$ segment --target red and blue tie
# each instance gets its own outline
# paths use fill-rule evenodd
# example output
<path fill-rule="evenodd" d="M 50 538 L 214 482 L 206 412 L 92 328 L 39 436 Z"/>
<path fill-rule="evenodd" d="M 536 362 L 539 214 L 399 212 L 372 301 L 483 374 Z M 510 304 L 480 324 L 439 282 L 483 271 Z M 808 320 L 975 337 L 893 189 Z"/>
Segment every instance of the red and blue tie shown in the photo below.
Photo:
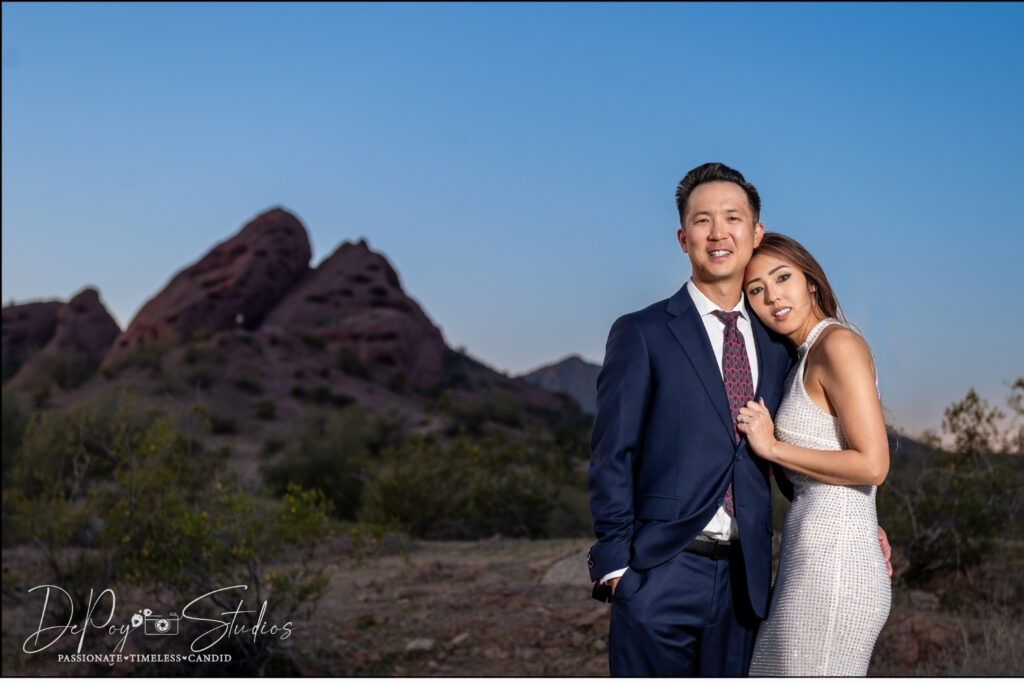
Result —
<path fill-rule="evenodd" d="M 722 374 L 733 420 L 734 435 L 738 443 L 740 437 L 735 424 L 739 409 L 749 401 L 753 400 L 754 394 L 750 364 L 743 337 L 737 326 L 738 312 L 715 311 L 714 315 L 725 325 L 722 361 Z M 730 482 L 723 505 L 729 514 L 735 515 L 732 486 Z"/>

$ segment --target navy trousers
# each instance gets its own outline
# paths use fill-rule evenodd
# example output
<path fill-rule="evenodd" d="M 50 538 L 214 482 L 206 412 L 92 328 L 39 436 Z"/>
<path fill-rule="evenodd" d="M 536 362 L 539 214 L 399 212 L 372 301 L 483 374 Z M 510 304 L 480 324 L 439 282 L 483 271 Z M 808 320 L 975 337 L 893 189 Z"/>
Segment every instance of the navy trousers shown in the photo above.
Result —
<path fill-rule="evenodd" d="M 747 675 L 755 638 L 760 621 L 750 608 L 741 556 L 737 555 L 730 559 L 714 559 L 683 550 L 667 562 L 645 571 L 628 570 L 621 578 L 612 597 L 609 649 L 610 671 L 613 676 L 693 676 L 738 677 Z"/>

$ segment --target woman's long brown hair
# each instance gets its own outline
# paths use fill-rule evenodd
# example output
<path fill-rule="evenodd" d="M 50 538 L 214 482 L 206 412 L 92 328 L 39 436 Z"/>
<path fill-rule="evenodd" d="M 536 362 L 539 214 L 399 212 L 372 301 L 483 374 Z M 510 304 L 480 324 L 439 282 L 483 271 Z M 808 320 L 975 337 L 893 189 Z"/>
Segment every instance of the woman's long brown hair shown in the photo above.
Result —
<path fill-rule="evenodd" d="M 791 262 L 802 271 L 809 284 L 814 286 L 814 291 L 811 293 L 819 311 L 826 316 L 846 321 L 833 290 L 822 268 L 815 258 L 797 241 L 783 234 L 774 232 L 765 232 L 759 245 L 753 252 L 753 256 L 769 253 Z"/>

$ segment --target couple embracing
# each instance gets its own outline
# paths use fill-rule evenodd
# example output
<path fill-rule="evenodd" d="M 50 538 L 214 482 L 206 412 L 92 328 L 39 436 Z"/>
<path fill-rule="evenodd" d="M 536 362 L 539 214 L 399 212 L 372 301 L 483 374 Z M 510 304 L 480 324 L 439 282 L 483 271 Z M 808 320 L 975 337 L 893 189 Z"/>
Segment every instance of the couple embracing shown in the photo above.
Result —
<path fill-rule="evenodd" d="M 678 242 L 691 261 L 692 277 L 674 296 L 617 319 L 611 329 L 600 376 L 589 479 L 592 518 L 597 541 L 587 554 L 595 598 L 612 602 L 609 650 L 611 674 L 622 676 L 865 675 L 876 639 L 888 615 L 891 600 L 887 541 L 875 514 L 875 487 L 885 479 L 889 463 L 888 445 L 873 363 L 867 344 L 847 323 L 821 266 L 799 243 L 783 235 L 765 232 L 759 220 L 760 200 L 756 188 L 730 167 L 713 162 L 691 170 L 677 186 Z M 778 574 L 771 588 L 772 522 L 769 477 L 792 502 L 785 521 Z"/>

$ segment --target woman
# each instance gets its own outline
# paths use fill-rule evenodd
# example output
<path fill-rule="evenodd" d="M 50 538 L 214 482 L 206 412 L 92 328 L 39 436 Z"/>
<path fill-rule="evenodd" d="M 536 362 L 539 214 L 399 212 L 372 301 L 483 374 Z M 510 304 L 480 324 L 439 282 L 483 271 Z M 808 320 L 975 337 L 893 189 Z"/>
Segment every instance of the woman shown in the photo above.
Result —
<path fill-rule="evenodd" d="M 885 480 L 889 465 L 888 443 L 872 358 L 866 342 L 845 323 L 832 289 L 820 265 L 798 242 L 777 233 L 765 233 L 745 272 L 745 291 L 753 310 L 768 328 L 788 338 L 798 350 L 798 362 L 786 380 L 785 395 L 773 421 L 763 403 L 750 402 L 738 412 L 737 428 L 759 456 L 783 466 L 796 491 L 784 525 L 780 562 L 768 617 L 760 626 L 749 674 L 753 676 L 866 675 L 874 644 L 891 608 L 891 588 L 886 563 L 879 545 L 874 488 Z"/>

